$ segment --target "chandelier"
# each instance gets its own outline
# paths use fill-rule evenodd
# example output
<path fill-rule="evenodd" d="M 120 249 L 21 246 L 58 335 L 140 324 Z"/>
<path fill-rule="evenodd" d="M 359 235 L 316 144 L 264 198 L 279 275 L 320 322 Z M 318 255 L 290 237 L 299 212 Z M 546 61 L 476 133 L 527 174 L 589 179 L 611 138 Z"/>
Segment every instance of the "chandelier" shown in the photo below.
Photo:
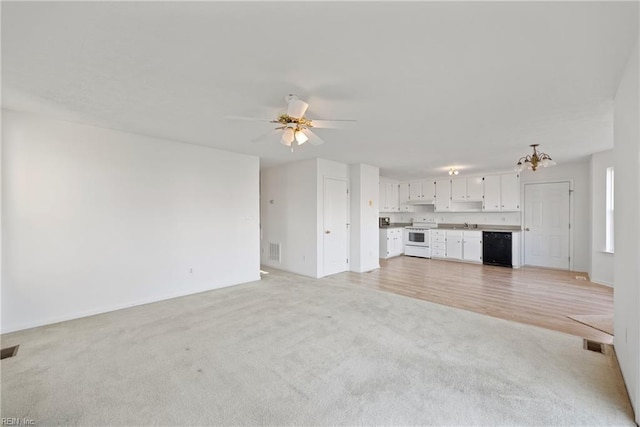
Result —
<path fill-rule="evenodd" d="M 515 168 L 515 172 L 520 172 L 525 169 L 530 169 L 534 171 L 539 167 L 546 167 L 553 166 L 556 164 L 547 153 L 539 152 L 535 148 L 540 144 L 532 144 L 529 146 L 533 147 L 533 154 L 525 156 L 520 158 Z"/>

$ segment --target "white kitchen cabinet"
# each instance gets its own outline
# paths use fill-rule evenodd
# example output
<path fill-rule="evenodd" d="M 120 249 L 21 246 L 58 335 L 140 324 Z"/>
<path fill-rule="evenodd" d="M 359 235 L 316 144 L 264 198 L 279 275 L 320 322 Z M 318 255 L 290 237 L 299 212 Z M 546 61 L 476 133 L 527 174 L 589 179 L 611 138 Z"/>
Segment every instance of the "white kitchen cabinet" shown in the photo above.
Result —
<path fill-rule="evenodd" d="M 435 196 L 435 186 L 434 181 L 430 180 L 423 180 L 421 181 L 413 181 L 409 183 L 409 199 L 410 203 L 417 204 L 432 204 Z"/>
<path fill-rule="evenodd" d="M 431 230 L 431 246 L 432 258 L 446 258 L 446 230 Z"/>
<path fill-rule="evenodd" d="M 470 177 L 468 178 L 456 178 L 451 180 L 451 200 L 454 202 L 482 201 L 483 195 L 483 184 L 482 177 Z"/>
<path fill-rule="evenodd" d="M 520 179 L 519 174 L 512 173 L 510 174 L 484 176 L 484 192 L 483 211 L 520 211 Z"/>
<path fill-rule="evenodd" d="M 380 212 L 399 212 L 398 201 L 398 184 L 390 182 L 380 182 L 379 184 Z"/>
<path fill-rule="evenodd" d="M 380 212 L 384 212 L 388 209 L 386 187 L 386 183 L 384 182 L 379 182 L 379 210 Z"/>
<path fill-rule="evenodd" d="M 437 211 L 449 211 L 451 204 L 451 180 L 436 180 L 435 185 L 436 194 L 434 210 Z"/>
<path fill-rule="evenodd" d="M 458 231 L 446 230 L 446 259 L 463 259 L 462 244 L 462 231 Z"/>
<path fill-rule="evenodd" d="M 501 177 L 501 211 L 520 211 L 520 183 L 519 174 L 503 174 Z"/>
<path fill-rule="evenodd" d="M 466 201 L 467 197 L 467 178 L 457 178 L 451 180 L 451 201 Z"/>
<path fill-rule="evenodd" d="M 484 176 L 484 192 L 483 211 L 500 211 L 501 197 L 500 193 L 501 189 L 500 177 L 501 176 L 497 175 Z"/>
<path fill-rule="evenodd" d="M 482 231 L 462 231 L 462 259 L 466 261 L 478 262 L 482 262 Z"/>
<path fill-rule="evenodd" d="M 404 228 L 380 228 L 379 231 L 380 257 L 384 259 L 400 255 L 404 252 L 404 244 L 403 237 Z"/>
<path fill-rule="evenodd" d="M 483 190 L 483 180 L 481 176 L 473 177 L 467 178 L 467 201 L 482 201 L 484 193 Z"/>
<path fill-rule="evenodd" d="M 431 180 L 425 180 L 421 182 L 422 184 L 422 199 L 428 203 L 433 203 L 435 199 L 436 192 L 435 181 Z"/>
<path fill-rule="evenodd" d="M 423 200 L 422 183 L 421 181 L 414 181 L 409 183 L 408 182 L 409 190 L 409 200 L 412 202 L 417 202 Z"/>
<path fill-rule="evenodd" d="M 413 212 L 413 205 L 409 204 L 410 200 L 410 187 L 409 183 L 400 183 L 399 186 L 399 212 Z"/>

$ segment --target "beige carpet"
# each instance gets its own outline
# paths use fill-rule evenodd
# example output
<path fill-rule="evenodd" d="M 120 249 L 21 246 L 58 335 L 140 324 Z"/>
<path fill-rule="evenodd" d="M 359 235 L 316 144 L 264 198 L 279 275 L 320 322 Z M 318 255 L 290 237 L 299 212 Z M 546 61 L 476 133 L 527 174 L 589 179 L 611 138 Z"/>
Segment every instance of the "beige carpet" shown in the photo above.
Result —
<path fill-rule="evenodd" d="M 634 425 L 620 374 L 610 357 L 582 349 L 581 338 L 388 293 L 362 289 L 348 283 L 349 273 L 318 280 L 277 272 L 260 281 L 2 336 L 2 347 L 20 344 L 18 357 L 2 360 L 2 417 L 29 418 L 37 425 L 501 425 Z"/>
<path fill-rule="evenodd" d="M 613 336 L 613 314 L 609 315 L 571 315 L 567 316 L 567 317 L 580 323 L 584 324 L 593 328 L 609 334 Z"/>

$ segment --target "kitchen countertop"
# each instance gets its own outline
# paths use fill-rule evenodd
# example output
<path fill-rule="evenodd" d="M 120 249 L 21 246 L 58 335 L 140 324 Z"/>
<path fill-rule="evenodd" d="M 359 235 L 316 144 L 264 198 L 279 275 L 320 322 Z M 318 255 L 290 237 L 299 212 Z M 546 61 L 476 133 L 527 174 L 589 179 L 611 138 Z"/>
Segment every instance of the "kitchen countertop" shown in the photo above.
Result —
<path fill-rule="evenodd" d="M 388 226 L 380 226 L 379 228 L 383 229 L 394 228 L 402 228 L 413 225 L 410 223 L 392 223 Z"/>
<path fill-rule="evenodd" d="M 439 224 L 436 229 L 441 230 L 450 230 L 473 231 L 484 231 L 507 232 L 521 232 L 522 230 L 520 226 L 509 226 L 489 225 L 477 224 L 477 227 L 471 228 L 465 227 L 465 224 Z"/>

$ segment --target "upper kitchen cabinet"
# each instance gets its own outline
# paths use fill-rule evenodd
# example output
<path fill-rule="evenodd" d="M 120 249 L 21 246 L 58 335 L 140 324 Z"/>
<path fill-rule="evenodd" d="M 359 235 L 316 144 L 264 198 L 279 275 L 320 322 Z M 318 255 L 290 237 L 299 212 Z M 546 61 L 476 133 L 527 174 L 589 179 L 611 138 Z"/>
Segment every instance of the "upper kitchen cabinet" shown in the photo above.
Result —
<path fill-rule="evenodd" d="M 483 197 L 483 184 L 482 177 L 471 177 L 469 178 L 458 178 L 451 180 L 451 200 L 454 202 L 482 201 Z"/>
<path fill-rule="evenodd" d="M 484 183 L 484 192 L 483 211 L 500 211 L 501 197 L 500 192 L 501 187 L 500 182 L 500 175 L 491 175 L 483 177 Z"/>
<path fill-rule="evenodd" d="M 399 212 L 413 212 L 413 205 L 409 204 L 410 202 L 410 183 L 399 183 Z"/>
<path fill-rule="evenodd" d="M 503 174 L 501 177 L 501 210 L 506 211 L 520 211 L 520 179 L 519 174 Z"/>
<path fill-rule="evenodd" d="M 520 179 L 519 174 L 511 173 L 513 174 L 492 175 L 484 177 L 484 196 L 483 211 L 520 211 Z"/>
<path fill-rule="evenodd" d="M 436 190 L 435 181 L 433 180 L 424 180 L 426 181 L 422 181 L 422 185 L 423 197 L 427 203 L 434 203 L 436 195 Z"/>
<path fill-rule="evenodd" d="M 421 181 L 413 181 L 408 183 L 409 189 L 409 203 L 416 204 L 433 204 L 435 195 L 435 184 L 433 180 L 425 180 Z"/>
<path fill-rule="evenodd" d="M 436 180 L 435 185 L 435 202 L 434 211 L 449 211 L 451 207 L 451 181 L 447 179 L 448 180 Z"/>
<path fill-rule="evenodd" d="M 398 184 L 397 183 L 381 181 L 379 184 L 380 212 L 399 212 Z"/>

